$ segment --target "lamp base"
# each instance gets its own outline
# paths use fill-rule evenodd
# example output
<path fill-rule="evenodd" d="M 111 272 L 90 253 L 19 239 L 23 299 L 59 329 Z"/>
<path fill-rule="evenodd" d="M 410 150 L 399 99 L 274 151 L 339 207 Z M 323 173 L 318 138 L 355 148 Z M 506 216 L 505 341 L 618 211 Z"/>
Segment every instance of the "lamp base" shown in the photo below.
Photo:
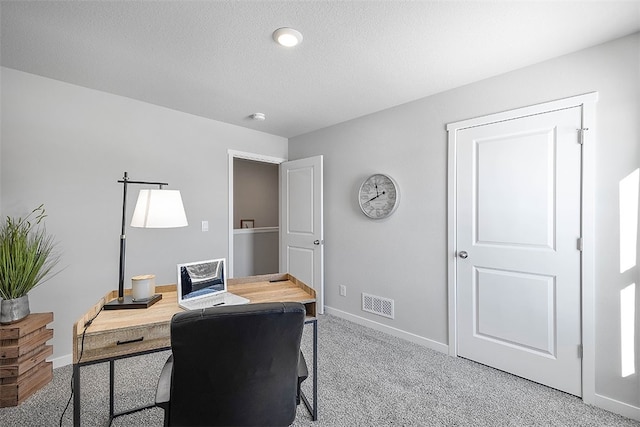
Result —
<path fill-rule="evenodd" d="M 121 303 L 117 298 L 105 304 L 103 308 L 106 310 L 129 309 L 142 309 L 147 308 L 154 304 L 158 301 L 162 299 L 162 294 L 156 294 L 149 298 L 150 299 L 134 301 L 130 295 L 124 296 L 124 299 Z"/>

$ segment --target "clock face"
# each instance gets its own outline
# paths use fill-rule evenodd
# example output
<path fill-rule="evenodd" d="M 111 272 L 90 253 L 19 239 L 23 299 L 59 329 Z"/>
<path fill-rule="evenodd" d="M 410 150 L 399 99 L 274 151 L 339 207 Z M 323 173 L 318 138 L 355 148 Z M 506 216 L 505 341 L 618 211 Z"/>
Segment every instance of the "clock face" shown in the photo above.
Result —
<path fill-rule="evenodd" d="M 394 180 L 389 176 L 382 174 L 374 174 L 366 179 L 362 184 L 360 188 L 358 197 L 360 207 L 364 214 L 369 217 L 375 219 L 380 219 L 388 216 L 393 213 L 397 206 L 399 201 L 399 195 L 397 186 Z"/>

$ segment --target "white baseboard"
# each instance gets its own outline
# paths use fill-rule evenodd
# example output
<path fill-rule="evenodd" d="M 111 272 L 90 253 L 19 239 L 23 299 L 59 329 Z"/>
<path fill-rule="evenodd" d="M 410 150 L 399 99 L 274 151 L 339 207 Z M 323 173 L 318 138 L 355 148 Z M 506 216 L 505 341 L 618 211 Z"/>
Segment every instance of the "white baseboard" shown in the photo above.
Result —
<path fill-rule="evenodd" d="M 593 404 L 598 407 L 609 411 L 615 413 L 619 414 L 628 418 L 640 421 L 640 408 L 611 398 L 600 395 L 596 393 L 595 398 Z"/>
<path fill-rule="evenodd" d="M 61 356 L 54 358 L 49 359 L 47 360 L 53 362 L 53 369 L 55 369 L 59 367 L 61 367 L 72 364 L 73 359 L 72 358 L 72 354 L 69 354 Z"/>
<path fill-rule="evenodd" d="M 406 340 L 443 353 L 448 353 L 448 345 L 437 342 L 399 329 L 358 316 L 325 305 L 325 313 L 330 314 L 379 331 L 387 333 L 390 335 L 401 338 Z"/>

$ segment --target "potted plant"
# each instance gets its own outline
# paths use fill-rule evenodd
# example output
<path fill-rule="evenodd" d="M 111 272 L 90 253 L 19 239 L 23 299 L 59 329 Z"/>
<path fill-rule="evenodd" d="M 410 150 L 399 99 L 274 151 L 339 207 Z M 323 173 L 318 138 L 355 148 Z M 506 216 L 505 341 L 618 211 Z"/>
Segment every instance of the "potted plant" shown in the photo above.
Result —
<path fill-rule="evenodd" d="M 56 244 L 52 236 L 47 235 L 43 220 L 46 216 L 44 205 L 40 205 L 24 218 L 7 218 L 0 228 L 0 298 L 0 323 L 5 324 L 16 322 L 29 315 L 28 292 L 52 276 L 52 271 L 60 259 L 59 255 L 54 251 Z"/>

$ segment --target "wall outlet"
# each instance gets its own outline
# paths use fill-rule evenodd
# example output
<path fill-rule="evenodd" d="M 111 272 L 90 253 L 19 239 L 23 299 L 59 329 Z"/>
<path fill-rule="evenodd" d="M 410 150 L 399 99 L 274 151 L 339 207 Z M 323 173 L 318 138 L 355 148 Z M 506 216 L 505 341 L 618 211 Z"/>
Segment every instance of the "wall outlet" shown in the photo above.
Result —
<path fill-rule="evenodd" d="M 201 225 L 202 227 L 202 232 L 207 232 L 209 230 L 209 226 L 208 221 L 202 221 Z"/>
<path fill-rule="evenodd" d="M 347 292 L 346 287 L 345 285 L 339 285 L 339 295 L 345 297 Z"/>

